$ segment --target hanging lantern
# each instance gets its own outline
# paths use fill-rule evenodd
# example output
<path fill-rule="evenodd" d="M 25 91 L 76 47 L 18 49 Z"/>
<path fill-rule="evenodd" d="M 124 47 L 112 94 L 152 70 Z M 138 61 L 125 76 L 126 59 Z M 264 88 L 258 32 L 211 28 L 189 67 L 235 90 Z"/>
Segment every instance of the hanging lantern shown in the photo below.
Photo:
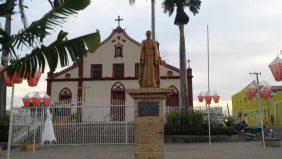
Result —
<path fill-rule="evenodd" d="M 271 94 L 271 86 L 267 85 L 263 87 L 260 92 L 261 96 L 263 99 L 268 100 Z"/>
<path fill-rule="evenodd" d="M 46 94 L 43 98 L 43 104 L 47 107 L 50 105 L 51 101 L 51 97 L 50 96 Z"/>
<path fill-rule="evenodd" d="M 203 102 L 204 97 L 202 91 L 198 96 L 198 98 L 199 102 Z"/>
<path fill-rule="evenodd" d="M 256 96 L 257 90 L 256 86 L 252 83 L 247 89 L 246 94 L 248 99 L 251 100 L 252 100 L 252 98 Z"/>
<path fill-rule="evenodd" d="M 37 91 L 31 99 L 32 99 L 32 102 L 35 107 L 39 107 L 41 104 L 41 100 L 42 100 L 38 92 Z"/>
<path fill-rule="evenodd" d="M 4 65 L 3 67 L 0 63 L 0 75 L 4 69 Z"/>
<path fill-rule="evenodd" d="M 28 82 L 28 85 L 31 87 L 36 87 L 42 74 L 41 72 L 37 71 L 36 71 L 34 75 L 34 77 L 30 77 L 32 76 L 28 77 L 28 81 L 27 79 Z"/>
<path fill-rule="evenodd" d="M 205 98 L 205 100 L 208 106 L 209 105 L 211 104 L 212 96 L 209 91 L 208 91 L 204 98 Z"/>
<path fill-rule="evenodd" d="M 213 96 L 214 102 L 217 103 L 219 102 L 220 97 L 217 93 L 216 91 Z"/>
<path fill-rule="evenodd" d="M 3 77 L 4 75 L 4 81 L 6 86 L 8 87 L 12 87 L 13 86 L 13 82 L 12 78 L 9 77 L 7 73 L 8 72 L 4 72 Z"/>
<path fill-rule="evenodd" d="M 247 90 L 246 93 L 247 99 L 251 101 L 253 98 L 254 97 L 252 93 L 251 92 Z"/>
<path fill-rule="evenodd" d="M 281 59 L 277 56 L 272 62 L 269 66 L 270 69 L 276 81 L 282 81 L 282 59 Z"/>
<path fill-rule="evenodd" d="M 15 72 L 13 76 L 12 77 L 12 81 L 16 84 L 21 84 L 23 82 L 23 78 L 21 77 Z"/>
<path fill-rule="evenodd" d="M 31 98 L 27 95 L 22 98 L 24 107 L 29 107 L 31 102 Z"/>

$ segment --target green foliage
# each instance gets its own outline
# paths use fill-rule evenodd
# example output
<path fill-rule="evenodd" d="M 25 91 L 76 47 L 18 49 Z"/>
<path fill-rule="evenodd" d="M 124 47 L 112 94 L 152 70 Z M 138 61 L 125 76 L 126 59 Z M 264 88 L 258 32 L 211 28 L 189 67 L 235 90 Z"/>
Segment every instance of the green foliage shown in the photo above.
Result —
<path fill-rule="evenodd" d="M 20 74 L 26 79 L 29 75 L 34 75 L 36 70 L 44 72 L 45 66 L 45 60 L 47 61 L 51 71 L 55 71 L 57 67 L 59 60 L 62 67 L 69 65 L 69 56 L 72 61 L 75 61 L 85 56 L 88 51 L 94 52 L 98 46 L 100 42 L 100 35 L 98 31 L 95 33 L 90 34 L 70 40 L 64 40 L 68 34 L 66 32 L 60 31 L 56 41 L 47 46 L 42 45 L 40 48 L 36 48 L 29 54 L 22 58 L 18 60 L 12 61 L 10 65 L 7 68 L 8 74 L 11 75 L 16 71 Z"/>
<path fill-rule="evenodd" d="M 0 17 L 5 17 L 9 15 L 12 15 L 13 13 L 14 8 L 16 4 L 15 3 L 16 0 L 8 0 L 4 3 L 0 4 Z"/>
<path fill-rule="evenodd" d="M 32 47 L 36 39 L 38 39 L 42 42 L 46 35 L 50 34 L 50 31 L 53 30 L 54 26 L 61 26 L 61 24 L 65 22 L 66 18 L 70 16 L 70 15 L 77 14 L 77 12 L 85 8 L 90 4 L 90 0 L 56 0 L 53 2 L 49 1 L 52 7 L 52 10 L 51 10 L 47 13 L 40 19 L 31 23 L 31 24 L 28 28 L 20 30 L 18 34 L 13 36 L 14 41 L 13 42 L 13 46 L 17 46 L 18 49 L 22 44 Z"/>
<path fill-rule="evenodd" d="M 14 59 L 10 61 L 10 65 L 6 69 L 10 77 L 16 71 L 21 76 L 25 78 L 29 77 L 34 75 L 35 71 L 39 71 L 44 72 L 47 63 L 51 71 L 55 71 L 57 67 L 59 62 L 60 62 L 61 67 L 68 66 L 70 58 L 73 62 L 86 55 L 87 52 L 94 52 L 98 46 L 100 42 L 100 35 L 98 31 L 95 33 L 90 34 L 70 40 L 66 40 L 68 33 L 61 31 L 59 33 L 56 40 L 48 46 L 41 44 L 46 36 L 51 33 L 51 32 L 55 26 L 59 26 L 66 21 L 67 18 L 71 15 L 77 14 L 77 12 L 84 9 L 90 4 L 90 0 L 56 0 L 52 1 L 48 0 L 53 8 L 41 18 L 39 20 L 32 22 L 27 28 L 21 29 L 17 34 L 9 36 L 4 30 L 0 28 L 0 44 L 1 46 L 0 51 L 7 50 L 9 51 L 9 55 L 14 55 Z M 18 59 L 16 55 L 15 50 L 23 46 L 30 48 L 32 48 L 31 52 L 26 54 L 22 59 Z M 20 3 L 22 10 L 22 16 L 24 16 L 23 9 L 24 5 Z M 1 6 L 9 10 L 10 5 L 3 6 L 4 4 Z M 15 0 L 10 0 L 8 1 L 15 2 Z"/>
<path fill-rule="evenodd" d="M 162 4 L 164 9 L 164 13 L 168 13 L 170 17 L 174 12 L 175 8 L 177 9 L 175 18 L 174 23 L 175 25 L 186 24 L 189 22 L 189 17 L 185 12 L 185 7 L 188 7 L 191 12 L 195 15 L 197 14 L 200 8 L 201 4 L 201 0 L 164 0 Z"/>
<path fill-rule="evenodd" d="M 9 123 L 8 116 L 6 117 L 0 117 L 0 142 L 7 142 L 8 140 L 8 135 Z"/>
<path fill-rule="evenodd" d="M 234 117 L 229 117 L 225 118 L 224 122 L 227 127 L 230 128 L 235 128 L 236 126 L 236 119 L 235 121 Z"/>
<path fill-rule="evenodd" d="M 203 120 L 203 116 L 200 112 L 192 111 L 193 112 L 183 113 L 172 113 L 168 114 L 167 119 L 167 123 L 165 126 L 165 134 L 168 135 L 208 135 L 208 128 L 207 124 L 205 124 Z M 211 131 L 213 135 L 231 135 L 235 133 L 234 129 L 232 128 L 227 128 L 223 125 L 217 124 L 218 125 L 214 125 L 211 127 Z"/>

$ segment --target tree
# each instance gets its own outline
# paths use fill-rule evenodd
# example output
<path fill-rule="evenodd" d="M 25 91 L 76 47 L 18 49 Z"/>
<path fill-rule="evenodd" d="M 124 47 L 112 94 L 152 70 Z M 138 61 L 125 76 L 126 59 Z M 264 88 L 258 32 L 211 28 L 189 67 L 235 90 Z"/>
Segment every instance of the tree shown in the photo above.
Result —
<path fill-rule="evenodd" d="M 151 32 L 152 30 L 152 39 L 155 40 L 156 40 L 155 37 L 155 0 L 151 0 L 151 26 L 152 24 L 151 28 L 152 26 Z M 135 2 L 135 0 L 129 0 L 129 2 L 132 6 Z"/>
<path fill-rule="evenodd" d="M 99 32 L 93 33 L 69 40 L 67 38 L 68 33 L 61 30 L 58 34 L 55 41 L 48 45 L 44 45 L 44 39 L 53 32 L 55 26 L 59 26 L 66 21 L 68 17 L 75 14 L 84 9 L 90 4 L 90 0 L 49 0 L 52 9 L 41 18 L 33 22 L 28 27 L 24 10 L 25 7 L 22 0 L 6 0 L 6 2 L 0 4 L 0 18 L 6 18 L 5 31 L 0 27 L 0 52 L 2 52 L 2 59 L 1 63 L 5 66 L 5 69 L 10 76 L 16 73 L 26 79 L 30 76 L 33 76 L 36 71 L 44 72 L 46 65 L 50 67 L 50 71 L 55 71 L 59 62 L 61 67 L 67 66 L 70 60 L 74 62 L 86 55 L 87 52 L 94 52 L 100 42 L 100 36 Z M 11 25 L 11 17 L 15 15 L 14 8 L 18 3 L 19 9 L 24 28 L 19 30 L 17 34 L 10 35 Z M 5 116 L 6 106 L 6 89 L 1 76 L 0 78 L 1 85 L 0 90 L 0 116 Z M 21 58 L 16 55 L 16 52 L 25 46 L 30 51 Z"/>
<path fill-rule="evenodd" d="M 180 61 L 180 103 L 182 112 L 187 111 L 188 107 L 187 98 L 188 97 L 187 93 L 187 72 L 186 55 L 185 40 L 184 29 L 184 25 L 188 24 L 189 20 L 189 16 L 185 13 L 185 8 L 188 7 L 191 12 L 195 15 L 197 14 L 200 8 L 201 4 L 201 0 L 164 0 L 162 4 L 164 9 L 164 13 L 168 13 L 171 17 L 174 12 L 176 8 L 176 14 L 174 22 L 175 25 L 178 25 L 180 33 L 180 49 L 179 47 Z"/>

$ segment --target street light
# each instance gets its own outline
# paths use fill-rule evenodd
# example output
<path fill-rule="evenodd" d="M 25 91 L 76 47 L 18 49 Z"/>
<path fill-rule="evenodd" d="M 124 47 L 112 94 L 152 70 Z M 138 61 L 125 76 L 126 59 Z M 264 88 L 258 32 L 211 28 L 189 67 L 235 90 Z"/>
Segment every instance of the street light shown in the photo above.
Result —
<path fill-rule="evenodd" d="M 209 139 L 209 145 L 211 145 L 211 130 L 210 115 L 210 105 L 212 101 L 213 98 L 214 100 L 215 104 L 216 103 L 220 102 L 219 101 L 220 96 L 215 92 L 214 93 L 210 93 L 210 91 L 206 92 L 208 93 L 202 92 L 200 93 L 198 97 L 198 99 L 200 103 L 205 101 L 206 103 L 206 107 L 208 114 L 208 123 Z"/>
<path fill-rule="evenodd" d="M 271 88 L 266 82 L 266 85 L 261 88 L 260 89 L 259 81 L 259 77 L 257 76 L 261 75 L 261 73 L 255 72 L 251 73 L 248 74 L 252 75 L 255 75 L 256 77 L 256 83 L 254 84 L 252 83 L 247 89 L 246 95 L 247 95 L 248 100 L 252 100 L 255 96 L 257 96 L 259 104 L 260 121 L 262 133 L 263 146 L 265 149 L 265 141 L 264 130 L 264 126 L 262 112 L 261 98 L 268 100 L 270 98 L 271 92 Z"/>
<path fill-rule="evenodd" d="M 0 66 L 0 75 L 3 74 L 4 84 L 5 82 L 6 87 L 12 87 L 11 103 L 10 112 L 9 129 L 8 139 L 7 154 L 7 159 L 11 158 L 10 157 L 11 142 L 12 134 L 12 128 L 13 118 L 14 100 L 14 94 L 15 84 L 21 84 L 23 80 L 23 79 L 16 71 L 12 76 L 8 76 L 7 71 L 5 71 L 5 67 L 1 65 Z M 37 86 L 37 84 L 39 80 L 42 73 L 37 71 L 34 76 L 34 77 L 29 76 L 28 82 L 29 86 L 33 87 Z M 8 58 L 6 57 L 2 57 L 2 59 L 4 58 Z M 30 80 L 31 82 L 31 83 L 29 82 Z"/>

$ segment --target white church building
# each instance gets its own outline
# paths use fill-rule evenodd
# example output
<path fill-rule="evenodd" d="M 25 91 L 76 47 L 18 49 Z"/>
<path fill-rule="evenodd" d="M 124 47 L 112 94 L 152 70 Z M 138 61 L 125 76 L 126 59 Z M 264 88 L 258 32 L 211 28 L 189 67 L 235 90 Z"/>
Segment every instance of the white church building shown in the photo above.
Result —
<path fill-rule="evenodd" d="M 133 99 L 126 93 L 126 89 L 135 88 L 139 88 L 138 76 L 139 64 L 139 60 L 141 52 L 141 43 L 128 36 L 124 29 L 119 26 L 106 38 L 102 41 L 96 51 L 92 53 L 88 53 L 87 56 L 77 61 L 71 66 L 59 72 L 49 72 L 47 80 L 47 92 L 51 97 L 53 101 L 67 101 L 81 99 L 99 99 L 105 103 L 113 105 L 133 105 Z M 160 87 L 165 88 L 169 88 L 170 92 L 168 93 L 166 103 L 167 106 L 178 107 L 179 105 L 180 78 L 179 69 L 163 61 L 160 66 L 161 83 Z M 192 83 L 192 69 L 189 67 L 187 71 L 189 97 L 187 99 L 191 106 L 193 106 Z"/>

